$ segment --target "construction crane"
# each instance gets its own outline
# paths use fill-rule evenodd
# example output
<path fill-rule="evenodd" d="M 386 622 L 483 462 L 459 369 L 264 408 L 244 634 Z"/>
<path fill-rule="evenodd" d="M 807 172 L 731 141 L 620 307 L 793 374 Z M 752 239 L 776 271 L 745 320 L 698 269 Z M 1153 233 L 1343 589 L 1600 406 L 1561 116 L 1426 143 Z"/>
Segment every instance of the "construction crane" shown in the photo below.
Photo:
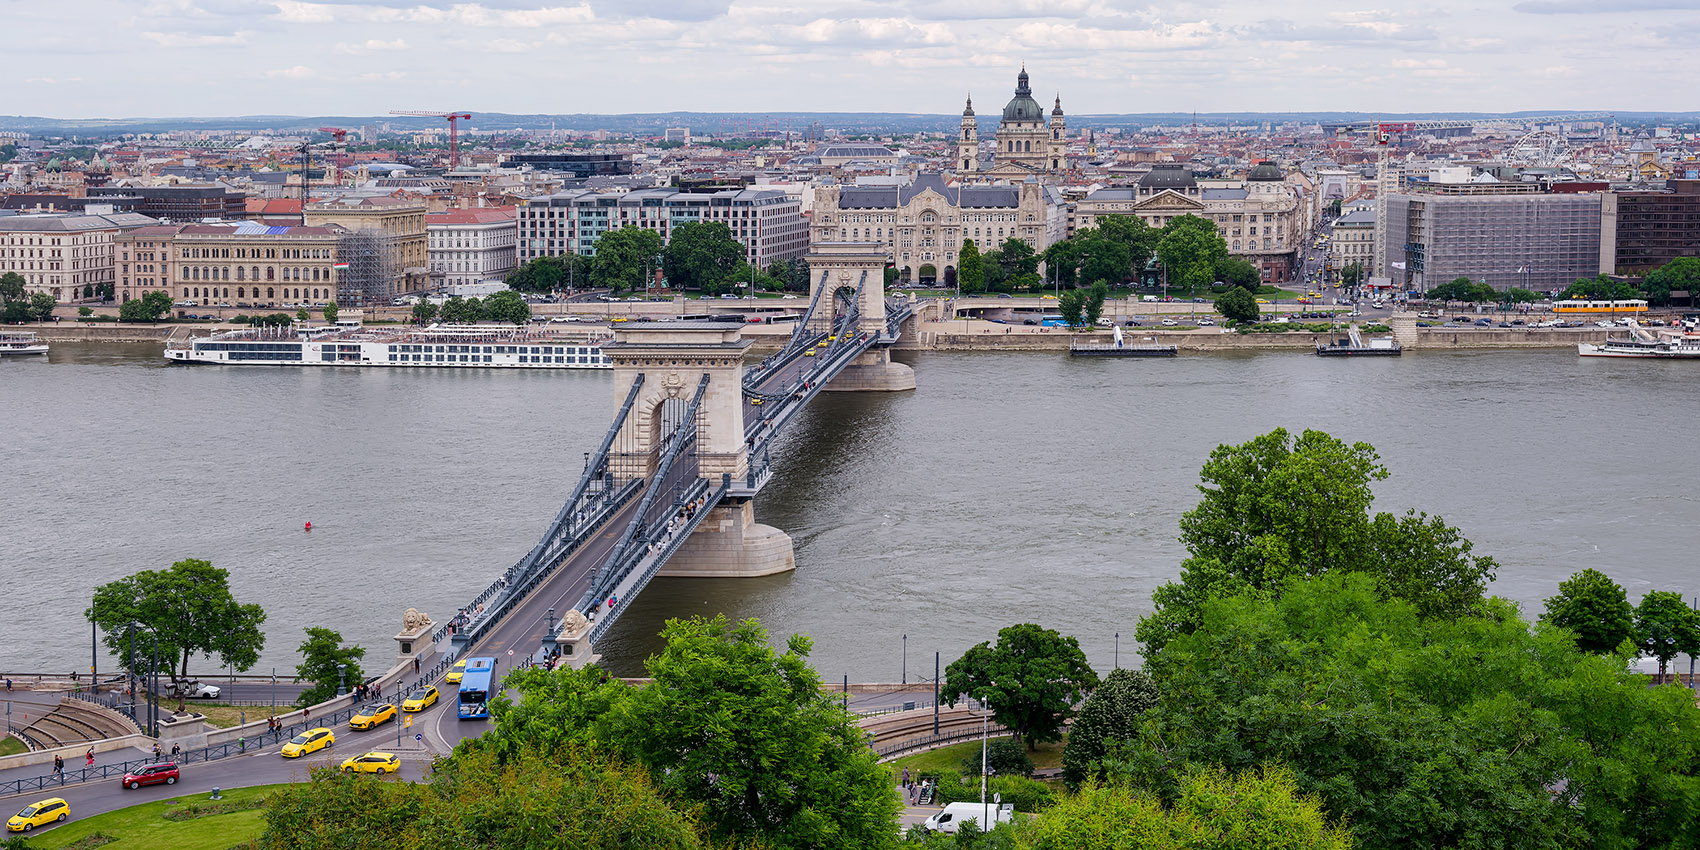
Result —
<path fill-rule="evenodd" d="M 458 167 L 458 128 L 457 121 L 462 119 L 470 120 L 472 115 L 461 112 L 453 112 L 447 113 L 424 111 L 400 110 L 391 110 L 389 114 L 420 117 L 436 117 L 448 120 L 450 136 L 450 169 Z"/>
<path fill-rule="evenodd" d="M 322 127 L 318 131 L 331 134 L 334 140 L 331 146 L 333 156 L 331 160 L 331 183 L 340 185 L 340 162 L 334 156 L 340 146 L 342 153 L 347 153 L 346 136 L 350 131 L 342 128 Z"/>

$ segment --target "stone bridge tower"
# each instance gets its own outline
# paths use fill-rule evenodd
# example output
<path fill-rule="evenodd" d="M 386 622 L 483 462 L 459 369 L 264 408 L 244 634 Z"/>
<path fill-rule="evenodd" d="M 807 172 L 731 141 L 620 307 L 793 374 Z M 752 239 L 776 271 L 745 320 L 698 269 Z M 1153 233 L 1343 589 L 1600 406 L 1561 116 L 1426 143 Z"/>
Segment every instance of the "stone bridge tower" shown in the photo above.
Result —
<path fill-rule="evenodd" d="M 811 300 L 823 286 L 830 291 L 823 294 L 810 323 L 811 330 L 828 330 L 836 317 L 837 292 L 847 288 L 852 295 L 866 274 L 859 305 L 858 329 L 879 341 L 856 359 L 824 387 L 824 391 L 897 391 L 914 389 L 916 385 L 913 370 L 905 364 L 891 362 L 890 341 L 886 334 L 885 273 L 887 254 L 882 243 L 850 242 L 814 243 L 807 259 L 810 268 Z"/>

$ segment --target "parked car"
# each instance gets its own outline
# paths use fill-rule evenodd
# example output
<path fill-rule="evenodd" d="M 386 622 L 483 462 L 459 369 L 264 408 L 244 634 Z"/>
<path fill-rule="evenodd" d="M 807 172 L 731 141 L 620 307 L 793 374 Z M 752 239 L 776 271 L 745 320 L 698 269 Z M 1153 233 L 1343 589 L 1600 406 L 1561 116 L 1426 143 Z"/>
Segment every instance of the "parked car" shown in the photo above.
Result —
<path fill-rule="evenodd" d="M 8 830 L 15 832 L 27 832 L 38 826 L 64 821 L 69 815 L 68 803 L 62 798 L 52 797 L 32 803 L 8 820 Z"/>
<path fill-rule="evenodd" d="M 191 681 L 174 685 L 168 692 L 169 696 L 175 698 L 210 699 L 217 699 L 222 691 L 218 686 L 204 684 L 198 681 Z"/>
<path fill-rule="evenodd" d="M 1162 326 L 1169 327 L 1177 326 L 1179 324 L 1175 320 L 1167 318 L 1163 318 L 1160 323 Z"/>
<path fill-rule="evenodd" d="M 179 770 L 176 764 L 167 762 L 142 766 L 132 771 L 126 772 L 121 783 L 123 787 L 133 790 L 145 785 L 164 784 L 168 785 L 176 783 L 179 778 Z"/>

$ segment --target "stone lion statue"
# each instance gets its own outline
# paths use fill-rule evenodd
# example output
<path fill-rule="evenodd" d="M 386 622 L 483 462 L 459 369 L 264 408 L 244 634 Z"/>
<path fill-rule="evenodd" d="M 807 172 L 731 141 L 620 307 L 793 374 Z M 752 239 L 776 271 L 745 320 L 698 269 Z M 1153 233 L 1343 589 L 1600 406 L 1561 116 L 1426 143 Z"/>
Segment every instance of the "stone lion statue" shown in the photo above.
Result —
<path fill-rule="evenodd" d="M 433 622 L 425 613 L 413 608 L 409 608 L 403 614 L 403 634 L 410 633 L 418 631 L 430 626 Z"/>
<path fill-rule="evenodd" d="M 588 630 L 590 623 L 583 613 L 575 609 L 569 609 L 567 613 L 562 619 L 561 632 L 565 637 L 578 637 Z"/>

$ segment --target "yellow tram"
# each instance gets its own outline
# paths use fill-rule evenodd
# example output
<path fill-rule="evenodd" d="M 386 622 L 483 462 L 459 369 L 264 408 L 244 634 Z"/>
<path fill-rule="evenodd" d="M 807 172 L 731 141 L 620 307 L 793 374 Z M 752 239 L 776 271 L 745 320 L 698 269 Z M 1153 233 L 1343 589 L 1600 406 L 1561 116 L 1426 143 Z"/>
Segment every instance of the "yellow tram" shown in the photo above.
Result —
<path fill-rule="evenodd" d="M 1595 300 L 1569 299 L 1553 302 L 1553 312 L 1561 314 L 1597 314 L 1601 313 L 1618 314 L 1629 314 L 1644 313 L 1648 310 L 1647 301 L 1640 299 L 1612 300 Z"/>

